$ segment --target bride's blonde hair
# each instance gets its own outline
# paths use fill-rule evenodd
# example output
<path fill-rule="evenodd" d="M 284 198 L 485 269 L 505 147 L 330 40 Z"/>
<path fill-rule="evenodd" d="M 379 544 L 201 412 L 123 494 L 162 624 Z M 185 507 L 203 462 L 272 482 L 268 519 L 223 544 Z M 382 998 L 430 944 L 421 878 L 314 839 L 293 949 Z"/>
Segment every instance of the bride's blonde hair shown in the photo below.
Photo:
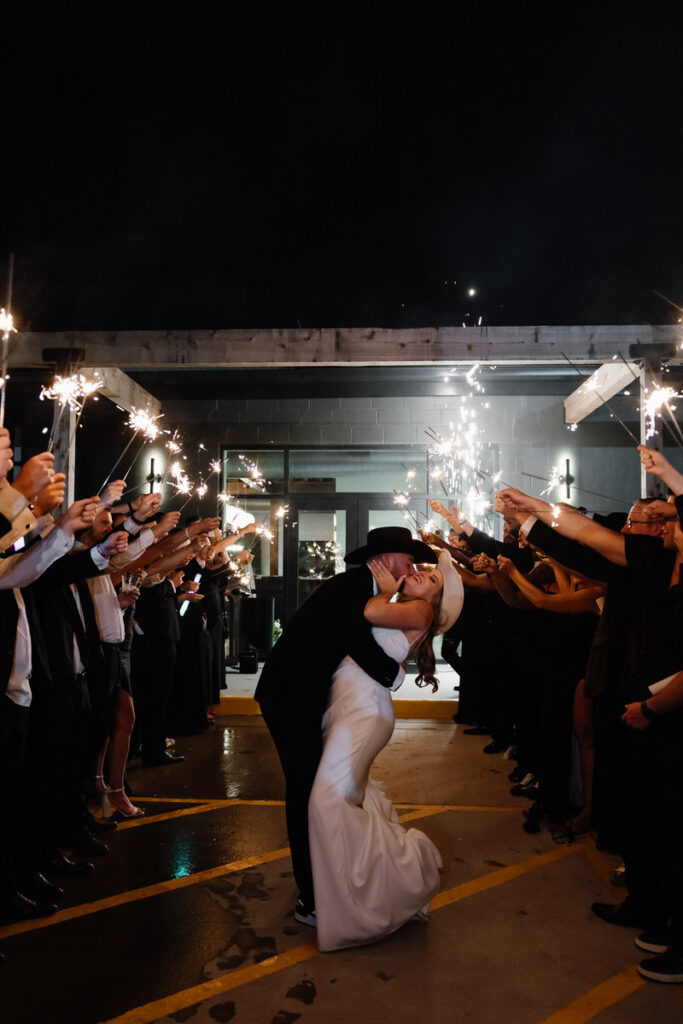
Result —
<path fill-rule="evenodd" d="M 435 674 L 436 663 L 433 648 L 433 640 L 438 623 L 438 613 L 444 588 L 434 594 L 430 602 L 434 613 L 426 634 L 421 640 L 410 656 L 414 658 L 418 670 L 418 674 L 415 681 L 417 686 L 424 687 L 431 685 L 434 693 L 438 690 L 439 681 Z M 398 599 L 399 602 L 405 602 L 416 599 L 401 594 Z"/>

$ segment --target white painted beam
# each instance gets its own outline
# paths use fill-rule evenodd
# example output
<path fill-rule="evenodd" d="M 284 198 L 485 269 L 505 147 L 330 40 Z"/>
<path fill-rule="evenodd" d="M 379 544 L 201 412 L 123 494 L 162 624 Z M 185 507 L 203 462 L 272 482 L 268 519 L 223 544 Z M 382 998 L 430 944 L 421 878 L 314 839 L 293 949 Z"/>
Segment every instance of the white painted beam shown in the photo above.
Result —
<path fill-rule="evenodd" d="M 135 408 L 145 410 L 156 416 L 161 413 L 161 402 L 121 370 L 116 367 L 86 367 L 81 368 L 84 375 L 89 378 L 95 378 L 103 382 L 98 394 L 107 398 L 128 412 Z"/>
<path fill-rule="evenodd" d="M 605 363 L 588 377 L 583 382 L 564 402 L 566 423 L 578 423 L 613 397 L 630 384 L 640 385 L 640 368 L 634 363 L 629 363 L 619 360 Z"/>

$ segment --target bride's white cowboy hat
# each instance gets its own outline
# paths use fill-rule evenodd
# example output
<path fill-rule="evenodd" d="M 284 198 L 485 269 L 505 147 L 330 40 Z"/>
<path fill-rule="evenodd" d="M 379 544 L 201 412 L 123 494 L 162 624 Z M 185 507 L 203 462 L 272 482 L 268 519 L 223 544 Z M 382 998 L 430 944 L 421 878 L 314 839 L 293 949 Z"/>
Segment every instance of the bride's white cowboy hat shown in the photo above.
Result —
<path fill-rule="evenodd" d="M 443 549 L 438 558 L 438 566 L 443 578 L 443 591 L 438 614 L 435 635 L 443 634 L 455 623 L 461 612 L 464 601 L 464 587 L 461 577 L 453 565 L 450 553 Z"/>
<path fill-rule="evenodd" d="M 437 563 L 437 557 L 431 548 L 423 542 L 413 539 L 411 532 L 408 528 L 391 526 L 377 528 L 370 531 L 365 545 L 351 552 L 344 557 L 345 562 L 354 565 L 364 563 L 375 555 L 393 553 L 402 553 L 411 555 L 415 563 Z"/>

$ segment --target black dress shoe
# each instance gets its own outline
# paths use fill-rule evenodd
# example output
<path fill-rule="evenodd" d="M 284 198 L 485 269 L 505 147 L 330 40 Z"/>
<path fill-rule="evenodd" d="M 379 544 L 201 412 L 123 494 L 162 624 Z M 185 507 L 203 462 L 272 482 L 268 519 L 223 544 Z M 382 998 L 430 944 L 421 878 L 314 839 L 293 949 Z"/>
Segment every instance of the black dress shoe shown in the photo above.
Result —
<path fill-rule="evenodd" d="M 80 856 L 100 856 L 109 853 L 109 847 L 90 833 L 88 829 L 84 826 L 72 837 L 72 846 L 74 853 Z"/>
<path fill-rule="evenodd" d="M 17 891 L 10 897 L 3 901 L 0 907 L 0 919 L 8 923 L 38 918 L 53 915 L 58 909 L 56 904 L 37 902 Z"/>
<path fill-rule="evenodd" d="M 505 741 L 501 740 L 493 740 L 482 749 L 485 754 L 496 754 L 501 753 L 507 750 L 509 744 Z"/>
<path fill-rule="evenodd" d="M 179 763 L 184 761 L 184 755 L 173 755 L 166 751 L 165 751 L 155 757 L 149 758 L 143 758 L 143 766 L 154 766 L 167 765 Z"/>
<path fill-rule="evenodd" d="M 625 927 L 634 927 L 643 930 L 650 930 L 653 924 L 653 919 L 632 906 L 627 898 L 622 904 L 612 904 L 596 902 L 591 905 L 592 912 L 603 921 Z"/>
<path fill-rule="evenodd" d="M 21 881 L 20 886 L 20 890 L 22 894 L 37 902 L 56 903 L 65 894 L 62 888 L 52 883 L 39 872 L 30 878 Z"/>
<path fill-rule="evenodd" d="M 99 819 L 89 812 L 86 816 L 86 825 L 89 832 L 94 834 L 108 832 L 115 830 L 117 827 L 117 823 L 111 819 Z"/>
<path fill-rule="evenodd" d="M 63 854 L 58 854 L 49 861 L 48 865 L 48 869 L 58 875 L 63 876 L 69 876 L 86 875 L 94 872 L 94 865 L 86 861 L 75 861 Z"/>

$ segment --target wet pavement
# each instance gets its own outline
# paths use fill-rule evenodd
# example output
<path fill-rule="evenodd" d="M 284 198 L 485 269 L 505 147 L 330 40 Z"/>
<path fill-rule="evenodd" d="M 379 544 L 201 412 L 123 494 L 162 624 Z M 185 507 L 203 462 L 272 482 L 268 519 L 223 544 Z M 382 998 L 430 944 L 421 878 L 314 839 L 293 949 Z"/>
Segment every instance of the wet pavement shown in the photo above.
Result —
<path fill-rule="evenodd" d="M 530 836 L 521 829 L 523 802 L 509 795 L 511 762 L 481 753 L 486 738 L 465 736 L 453 723 L 432 720 L 399 722 L 391 744 L 380 754 L 374 775 L 386 783 L 401 815 L 410 815 L 438 846 L 445 861 L 441 892 L 434 901 L 429 925 L 410 924 L 385 941 L 359 949 L 319 955 L 313 930 L 293 920 L 294 887 L 284 825 L 284 789 L 277 757 L 260 718 L 222 718 L 202 736 L 178 738 L 176 750 L 187 757 L 182 765 L 130 771 L 130 784 L 148 816 L 104 837 L 111 849 L 88 878 L 67 881 L 59 915 L 40 921 L 0 928 L 0 948 L 8 957 L 0 972 L 0 1003 L 2 1024 L 71 1024 L 234 1021 L 273 1024 L 351 1021 L 385 1024 L 406 1021 L 579 1024 L 583 1021 L 673 1024 L 683 1019 L 683 987 L 646 983 L 633 972 L 642 955 L 633 946 L 634 931 L 605 925 L 589 913 L 592 900 L 619 901 L 624 895 L 605 881 L 610 864 L 587 840 L 569 847 L 556 846 L 546 831 Z"/>

